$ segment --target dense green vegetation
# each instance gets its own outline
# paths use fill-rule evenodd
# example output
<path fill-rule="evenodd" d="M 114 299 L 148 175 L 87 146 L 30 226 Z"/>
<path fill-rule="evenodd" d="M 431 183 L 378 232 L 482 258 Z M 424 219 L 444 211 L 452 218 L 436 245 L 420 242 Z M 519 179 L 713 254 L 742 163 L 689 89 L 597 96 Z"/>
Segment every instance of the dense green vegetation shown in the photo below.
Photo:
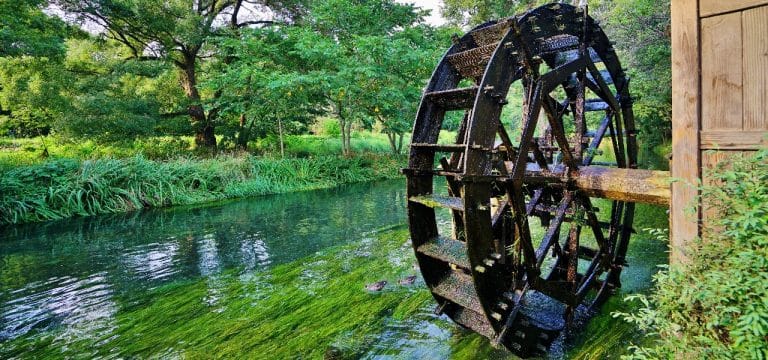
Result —
<path fill-rule="evenodd" d="M 351 138 L 354 129 L 373 129 L 386 135 L 392 152 L 401 152 L 424 83 L 454 28 L 434 28 L 423 23 L 424 11 L 390 0 L 368 1 L 339 0 L 330 2 L 292 1 L 172 1 L 161 4 L 154 0 L 94 1 L 51 0 L 4 5 L 2 37 L 3 51 L 0 55 L 0 136 L 31 137 L 50 135 L 71 140 L 86 139 L 108 144 L 161 136 L 193 136 L 195 147 L 208 151 L 248 148 L 251 141 L 275 135 L 283 146 L 287 134 L 307 134 L 318 117 L 326 115 L 337 121 L 343 154 L 352 154 Z M 41 11 L 51 5 L 55 11 Z"/>
<path fill-rule="evenodd" d="M 671 267 L 655 276 L 655 292 L 649 296 L 630 296 L 644 305 L 640 311 L 622 315 L 628 320 L 648 332 L 649 340 L 636 344 L 632 358 L 644 359 L 667 358 L 705 358 L 768 359 L 768 286 L 768 171 L 768 150 L 763 150 L 752 156 L 737 156 L 721 164 L 709 174 L 714 183 L 701 187 L 703 200 L 706 205 L 705 241 L 699 241 L 688 251 L 689 263 Z"/>
<path fill-rule="evenodd" d="M 0 176 L 0 225 L 65 218 L 76 215 L 82 216 L 129 211 L 143 208 L 198 203 L 233 198 L 330 187 L 347 183 L 368 181 L 397 176 L 397 170 L 401 165 L 397 158 L 372 155 L 352 158 L 332 157 L 284 159 L 269 160 L 246 156 L 221 156 L 210 159 L 180 159 L 170 162 L 151 161 L 139 156 L 123 159 L 103 159 L 80 161 L 69 159 L 50 161 L 38 165 L 24 166 L 5 171 Z"/>

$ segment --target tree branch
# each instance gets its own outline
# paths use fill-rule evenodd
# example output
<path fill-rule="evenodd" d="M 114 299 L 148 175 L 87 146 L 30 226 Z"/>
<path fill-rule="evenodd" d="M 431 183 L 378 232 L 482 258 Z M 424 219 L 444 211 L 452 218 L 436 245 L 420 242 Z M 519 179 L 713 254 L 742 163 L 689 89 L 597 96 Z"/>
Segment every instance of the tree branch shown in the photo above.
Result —
<path fill-rule="evenodd" d="M 253 21 L 247 21 L 242 23 L 238 23 L 235 27 L 240 28 L 245 27 L 253 25 L 273 25 L 282 24 L 280 23 L 275 21 L 269 20 L 255 20 Z"/>

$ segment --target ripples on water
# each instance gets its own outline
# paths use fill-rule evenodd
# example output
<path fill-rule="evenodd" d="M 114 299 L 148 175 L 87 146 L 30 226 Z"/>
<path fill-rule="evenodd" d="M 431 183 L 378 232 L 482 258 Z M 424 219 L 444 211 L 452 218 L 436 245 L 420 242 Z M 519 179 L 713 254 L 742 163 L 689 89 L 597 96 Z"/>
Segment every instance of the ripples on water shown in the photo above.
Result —
<path fill-rule="evenodd" d="M 213 206 L 152 211 L 121 215 L 73 219 L 41 224 L 31 224 L 4 229 L 0 247 L 0 343 L 27 335 L 48 336 L 55 328 L 56 338 L 52 341 L 65 345 L 79 339 L 109 339 L 114 328 L 113 318 L 122 307 L 136 306 L 149 300 L 142 297 L 146 291 L 181 280 L 201 278 L 208 284 L 208 295 L 202 300 L 214 308 L 225 292 L 219 275 L 226 269 L 238 269 L 242 280 L 251 282 L 263 276 L 253 271 L 301 258 L 327 247 L 346 243 L 360 238 L 360 233 L 404 222 L 404 185 L 401 180 L 382 183 L 355 185 L 340 189 L 261 197 Z M 312 266 L 307 266 L 305 277 L 308 291 L 315 291 L 322 286 L 322 274 L 312 273 Z M 256 301 L 260 294 L 250 294 Z"/>

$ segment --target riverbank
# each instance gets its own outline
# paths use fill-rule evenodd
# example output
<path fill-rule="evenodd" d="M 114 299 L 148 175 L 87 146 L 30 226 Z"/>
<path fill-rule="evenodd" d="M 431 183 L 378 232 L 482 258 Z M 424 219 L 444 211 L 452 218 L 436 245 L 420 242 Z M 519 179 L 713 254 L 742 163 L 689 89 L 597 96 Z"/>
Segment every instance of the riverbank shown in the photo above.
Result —
<path fill-rule="evenodd" d="M 164 161 L 150 160 L 141 155 L 120 159 L 106 158 L 90 160 L 56 159 L 37 164 L 17 167 L 3 171 L 0 175 L 0 226 L 100 214 L 117 213 L 150 208 L 196 204 L 253 196 L 328 188 L 345 184 L 395 178 L 405 159 L 377 154 L 366 154 L 348 158 L 335 156 L 277 159 L 264 158 L 246 154 L 238 156 L 220 156 L 208 159 L 180 158 Z"/>

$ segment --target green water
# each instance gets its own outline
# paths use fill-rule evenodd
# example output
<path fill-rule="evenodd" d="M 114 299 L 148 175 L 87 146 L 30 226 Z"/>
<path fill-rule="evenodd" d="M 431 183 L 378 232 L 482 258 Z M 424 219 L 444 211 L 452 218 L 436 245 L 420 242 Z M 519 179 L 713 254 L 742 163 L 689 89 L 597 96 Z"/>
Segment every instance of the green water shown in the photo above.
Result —
<path fill-rule="evenodd" d="M 2 229 L 0 244 L 0 358 L 202 358 L 315 359 L 324 357 L 378 359 L 515 358 L 503 351 L 492 348 L 484 338 L 456 327 L 448 319 L 432 314 L 433 301 L 419 278 L 414 285 L 399 285 L 399 280 L 416 273 L 405 224 L 404 182 L 400 180 L 344 187 L 340 189 L 255 198 L 211 206 L 152 211 L 118 216 L 94 217 Z M 585 358 L 617 357 L 638 334 L 632 328 L 609 316 L 610 311 L 627 308 L 621 299 L 625 293 L 647 291 L 655 265 L 666 262 L 666 245 L 641 232 L 633 238 L 622 290 L 576 339 L 557 346 L 550 357 Z M 665 209 L 639 206 L 636 228 L 666 226 Z M 364 285 L 383 279 L 389 282 L 382 292 L 368 293 Z"/>

